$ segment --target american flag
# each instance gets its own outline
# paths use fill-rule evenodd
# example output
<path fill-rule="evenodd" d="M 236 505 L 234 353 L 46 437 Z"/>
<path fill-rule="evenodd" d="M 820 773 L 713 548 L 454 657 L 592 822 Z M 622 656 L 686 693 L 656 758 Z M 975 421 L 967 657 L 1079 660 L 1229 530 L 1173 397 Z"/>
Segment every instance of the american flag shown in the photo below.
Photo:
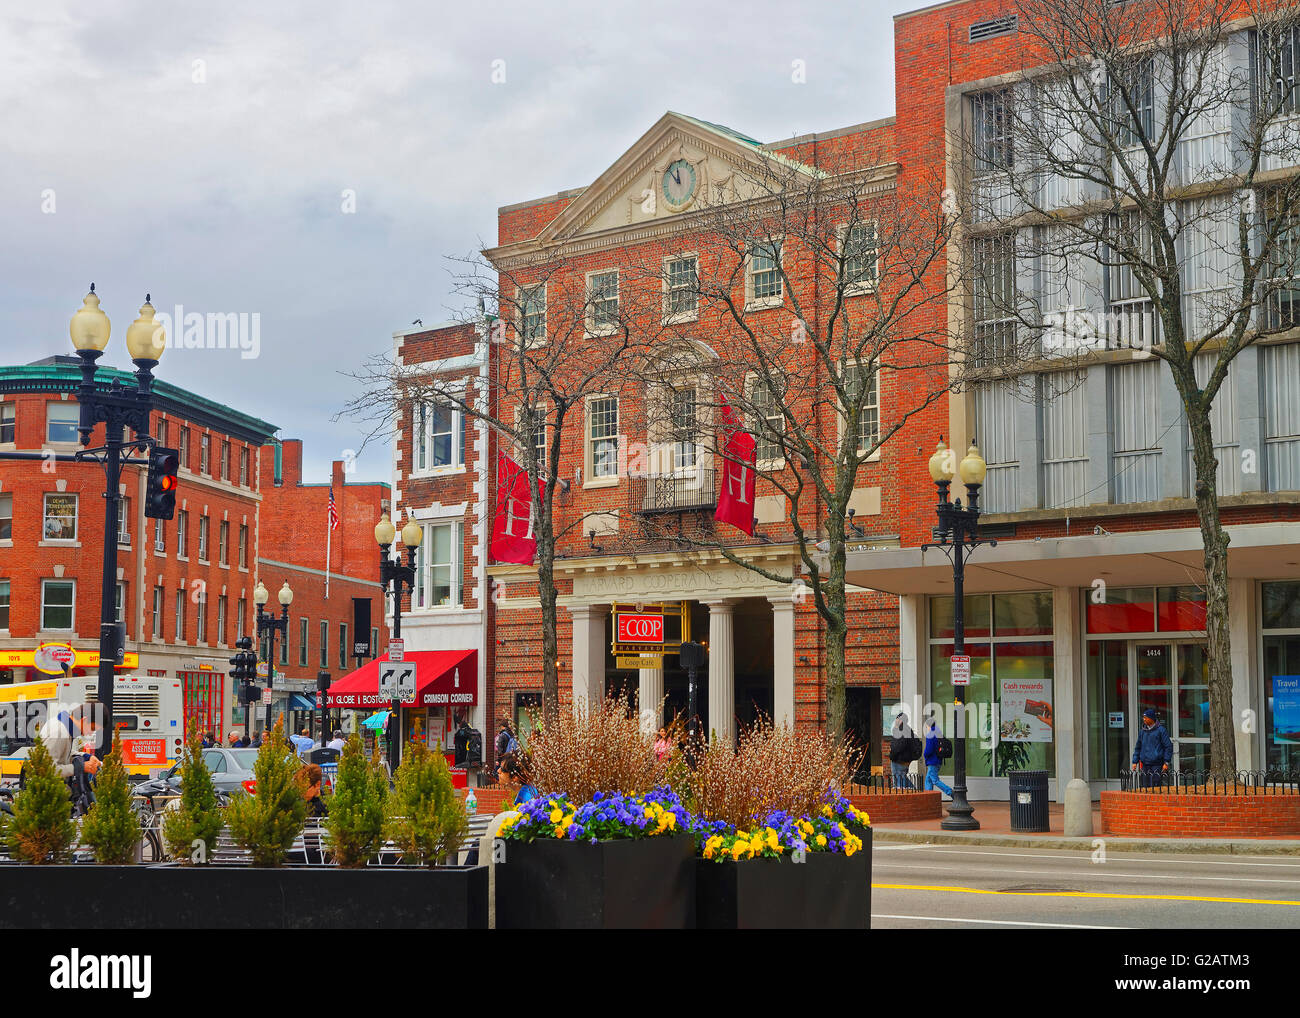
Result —
<path fill-rule="evenodd" d="M 337 529 L 339 525 L 339 520 L 333 491 L 331 485 L 329 494 L 328 511 L 327 509 L 329 527 L 331 531 Z"/>

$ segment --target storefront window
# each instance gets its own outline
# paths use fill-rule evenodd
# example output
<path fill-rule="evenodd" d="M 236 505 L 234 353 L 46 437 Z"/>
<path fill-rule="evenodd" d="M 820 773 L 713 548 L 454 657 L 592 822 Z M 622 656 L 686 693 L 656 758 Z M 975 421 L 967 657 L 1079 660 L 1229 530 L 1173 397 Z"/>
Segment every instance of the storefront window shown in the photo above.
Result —
<path fill-rule="evenodd" d="M 1263 624 L 1263 677 L 1265 706 L 1265 734 L 1264 761 L 1266 768 L 1289 770 L 1300 768 L 1300 583 L 1278 583 L 1262 584 Z"/>
<path fill-rule="evenodd" d="M 1001 776 L 1013 770 L 1047 770 L 1050 776 L 1055 774 L 1054 699 L 1053 687 L 1054 645 L 1048 641 L 1031 643 L 1000 643 L 995 646 L 995 671 L 999 728 L 996 752 L 996 773 Z"/>
<path fill-rule="evenodd" d="M 1116 588 L 1108 586 L 1104 588 L 1093 588 L 1086 591 L 1087 605 L 1087 632 L 1091 634 L 1106 633 L 1155 632 L 1155 606 L 1153 600 L 1154 588 Z"/>
<path fill-rule="evenodd" d="M 1118 778 L 1128 765 L 1130 754 L 1128 705 L 1129 695 L 1127 642 L 1111 641 L 1088 641 L 1087 646 L 1088 717 L 1090 776 L 1095 779 Z"/>
<path fill-rule="evenodd" d="M 964 598 L 964 635 L 967 640 L 974 638 L 986 638 L 990 635 L 991 611 L 989 595 L 969 595 Z M 955 599 L 950 596 L 931 597 L 930 606 L 930 638 L 952 640 L 955 634 L 953 612 Z"/>
<path fill-rule="evenodd" d="M 1000 637 L 1040 635 L 1052 635 L 1053 630 L 1052 609 L 1052 595 L 1046 591 L 1020 594 L 993 595 L 995 635 Z"/>
<path fill-rule="evenodd" d="M 1206 608 L 1206 599 L 1204 590 L 1195 586 L 1158 587 L 1158 626 L 1160 631 L 1165 632 L 1187 631 L 1198 632 L 1205 630 Z"/>
<path fill-rule="evenodd" d="M 987 742 L 993 696 L 992 663 L 988 644 L 968 644 L 965 648 L 971 659 L 971 683 L 965 688 L 963 702 L 974 709 L 974 716 L 967 712 L 967 775 L 973 777 L 992 777 L 991 751 L 983 746 Z M 935 644 L 930 647 L 931 669 L 931 701 L 939 707 L 936 718 L 943 735 L 951 739 L 955 734 L 955 717 L 948 709 L 955 699 L 951 678 L 950 658 L 954 652 L 953 644 Z M 941 772 L 952 772 L 951 760 L 941 767 Z M 922 735 L 925 717 L 917 733 Z"/>

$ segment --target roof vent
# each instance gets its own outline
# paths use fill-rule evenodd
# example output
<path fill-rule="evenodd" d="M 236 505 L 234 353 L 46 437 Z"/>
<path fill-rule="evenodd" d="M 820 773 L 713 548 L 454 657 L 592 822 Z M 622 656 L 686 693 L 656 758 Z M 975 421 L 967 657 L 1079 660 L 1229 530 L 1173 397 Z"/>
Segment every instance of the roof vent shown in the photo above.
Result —
<path fill-rule="evenodd" d="M 972 43 L 1018 31 L 1018 17 L 1015 13 L 1001 17 L 977 22 L 970 25 L 968 41 Z"/>

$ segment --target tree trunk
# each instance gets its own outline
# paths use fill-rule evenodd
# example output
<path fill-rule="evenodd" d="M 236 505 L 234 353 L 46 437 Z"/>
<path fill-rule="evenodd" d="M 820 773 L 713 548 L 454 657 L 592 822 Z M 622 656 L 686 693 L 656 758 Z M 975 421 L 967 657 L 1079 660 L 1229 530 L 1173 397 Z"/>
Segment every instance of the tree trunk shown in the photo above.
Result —
<path fill-rule="evenodd" d="M 541 608 L 543 683 L 543 716 L 547 723 L 553 723 L 559 716 L 558 638 L 558 620 L 557 593 L 553 579 L 554 559 L 554 538 L 552 534 L 544 532 L 538 534 L 538 591 Z"/>
<path fill-rule="evenodd" d="M 831 551 L 832 559 L 830 576 L 825 593 L 825 617 L 826 730 L 828 735 L 837 742 L 843 740 L 845 729 L 846 694 L 847 594 L 844 587 L 845 551 L 843 543 L 839 542 Z"/>
<path fill-rule="evenodd" d="M 1232 678 L 1228 592 L 1228 536 L 1222 526 L 1217 496 L 1216 479 L 1217 466 L 1208 414 L 1188 409 L 1196 477 L 1194 489 L 1197 512 L 1202 537 L 1206 593 L 1206 623 L 1209 669 L 1209 681 L 1211 769 L 1217 778 L 1230 777 L 1236 770 L 1236 751 L 1232 696 Z M 1172 712 L 1177 726 L 1178 707 L 1175 703 Z M 1169 733 L 1176 738 L 1177 730 Z"/>

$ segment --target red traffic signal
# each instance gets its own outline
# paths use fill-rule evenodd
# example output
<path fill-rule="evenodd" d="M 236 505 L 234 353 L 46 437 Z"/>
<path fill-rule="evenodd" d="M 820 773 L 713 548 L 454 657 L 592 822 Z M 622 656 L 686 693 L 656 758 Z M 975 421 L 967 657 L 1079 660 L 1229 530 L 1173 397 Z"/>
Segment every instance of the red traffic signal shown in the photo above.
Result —
<path fill-rule="evenodd" d="M 174 519 L 176 494 L 178 483 L 176 474 L 179 468 L 179 455 L 177 450 L 159 447 L 154 447 L 150 453 L 144 516 L 151 519 Z"/>

